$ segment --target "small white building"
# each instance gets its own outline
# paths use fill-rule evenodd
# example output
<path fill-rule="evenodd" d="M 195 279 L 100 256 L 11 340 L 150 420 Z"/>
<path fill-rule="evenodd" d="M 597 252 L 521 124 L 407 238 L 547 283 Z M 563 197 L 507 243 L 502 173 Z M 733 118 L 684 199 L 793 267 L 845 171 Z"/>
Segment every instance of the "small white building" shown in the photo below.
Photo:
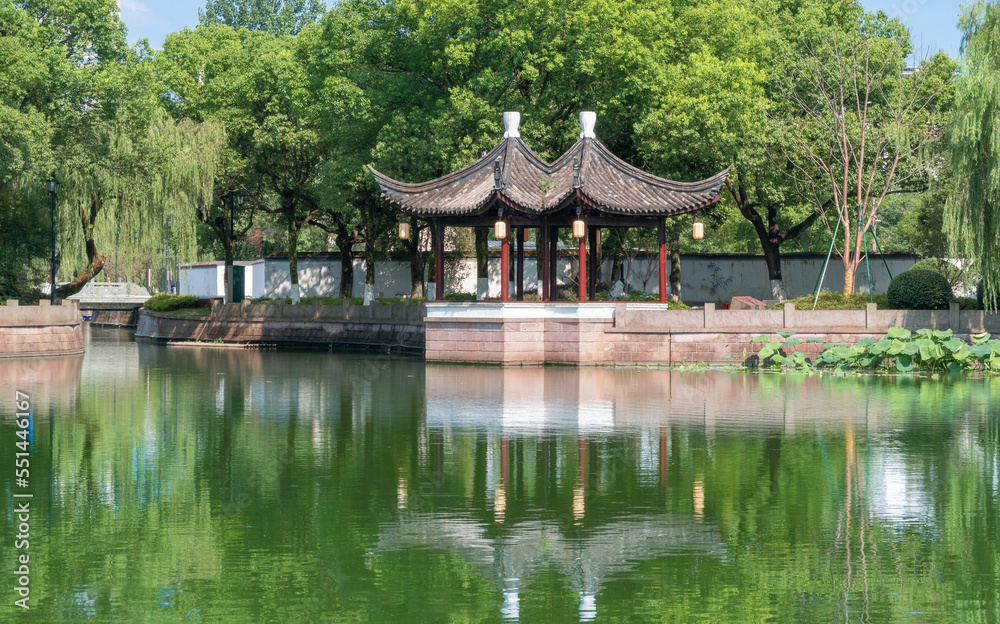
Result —
<path fill-rule="evenodd" d="M 201 262 L 180 265 L 180 293 L 193 295 L 200 298 L 223 298 L 225 291 L 225 261 Z M 236 292 L 233 297 L 239 299 L 247 298 L 254 299 L 263 297 L 264 287 L 264 259 L 250 262 L 240 261 L 233 262 L 235 267 L 242 267 L 244 273 L 243 282 L 244 288 L 242 294 Z"/>

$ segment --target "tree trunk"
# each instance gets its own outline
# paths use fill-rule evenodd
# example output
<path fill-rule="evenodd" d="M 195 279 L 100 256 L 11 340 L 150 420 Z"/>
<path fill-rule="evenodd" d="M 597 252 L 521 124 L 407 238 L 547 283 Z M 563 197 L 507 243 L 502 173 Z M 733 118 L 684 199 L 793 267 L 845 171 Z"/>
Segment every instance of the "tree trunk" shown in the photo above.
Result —
<path fill-rule="evenodd" d="M 299 226 L 292 217 L 288 217 L 288 261 L 291 286 L 291 294 L 292 304 L 298 304 L 300 301 L 299 283 L 297 269 L 297 247 L 299 235 Z"/>
<path fill-rule="evenodd" d="M 488 297 L 489 293 L 489 257 L 488 246 L 489 228 L 485 227 L 476 227 L 474 230 L 475 247 L 477 270 L 477 289 L 476 296 L 477 300 L 482 300 Z"/>
<path fill-rule="evenodd" d="M 354 269 L 353 262 L 354 256 L 353 251 L 354 237 L 345 224 L 338 223 L 338 229 L 336 237 L 336 245 L 340 251 L 341 265 L 341 274 L 339 294 L 342 299 L 350 299 L 353 295 Z"/>
<path fill-rule="evenodd" d="M 407 245 L 410 257 L 411 298 L 423 298 L 425 292 L 423 279 L 424 273 L 424 259 L 420 249 L 420 244 L 419 227 L 416 218 L 411 218 L 411 235 Z"/>
<path fill-rule="evenodd" d="M 681 268 L 680 245 L 679 237 L 676 232 L 672 232 L 668 240 L 668 244 L 670 260 L 670 271 L 669 275 L 670 297 L 670 301 L 680 301 L 681 291 Z"/>
<path fill-rule="evenodd" d="M 94 228 L 100 207 L 100 198 L 92 198 L 89 212 L 81 208 L 80 215 L 82 226 L 82 231 L 85 237 L 85 246 L 88 263 L 82 272 L 72 281 L 56 288 L 56 297 L 62 299 L 80 292 L 88 282 L 99 274 L 104 267 L 107 258 L 98 254 L 93 234 Z"/>
<path fill-rule="evenodd" d="M 431 238 L 431 248 L 432 250 L 428 259 L 428 279 L 427 300 L 437 299 L 436 289 L 437 287 L 436 281 L 438 257 L 437 259 L 438 231 L 436 222 L 432 221 L 430 226 Z"/>
<path fill-rule="evenodd" d="M 772 299 L 780 301 L 784 301 L 785 295 L 781 270 L 780 251 L 780 243 L 777 243 L 770 239 L 761 239 L 762 249 L 765 261 L 767 267 Z"/>
<path fill-rule="evenodd" d="M 365 263 L 365 289 L 363 305 L 371 305 L 375 297 L 375 240 L 374 225 L 372 215 L 366 213 L 366 223 L 364 257 Z"/>

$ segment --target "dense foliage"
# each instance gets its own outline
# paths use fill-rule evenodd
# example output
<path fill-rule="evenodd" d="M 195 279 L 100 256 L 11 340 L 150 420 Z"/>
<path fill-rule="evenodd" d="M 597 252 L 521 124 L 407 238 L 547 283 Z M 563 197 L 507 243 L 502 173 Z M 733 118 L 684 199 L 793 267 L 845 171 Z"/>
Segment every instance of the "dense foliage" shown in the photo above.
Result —
<path fill-rule="evenodd" d="M 650 173 L 688 182 L 734 166 L 721 201 L 702 216 L 710 234 L 704 241 L 691 240 L 689 215 L 668 221 L 671 296 L 680 298 L 680 251 L 763 251 L 774 298 L 782 299 L 781 250 L 786 246 L 825 252 L 843 195 L 814 182 L 825 174 L 810 156 L 828 149 L 835 135 L 855 140 L 864 127 L 881 159 L 858 154 L 850 180 L 873 179 L 895 198 L 918 191 L 924 216 L 886 218 L 878 237 L 893 240 L 893 228 L 921 233 L 940 216 L 941 195 L 951 191 L 949 171 L 938 158 L 940 129 L 950 109 L 953 62 L 941 53 L 925 61 L 917 75 L 901 78 L 910 38 L 900 21 L 865 11 L 857 0 L 622 2 L 568 0 L 498 3 L 485 0 L 386 1 L 344 0 L 326 9 L 318 0 L 209 0 L 197 27 L 168 35 L 162 51 L 150 51 L 142 41 L 129 48 L 113 0 L 70 0 L 57 4 L 0 0 L 0 47 L 9 61 L 0 70 L 0 204 L 21 215 L 16 230 L 0 228 L 0 285 L 41 282 L 46 262 L 44 179 L 55 169 L 64 186 L 58 199 L 57 250 L 63 296 L 102 273 L 116 280 L 165 275 L 167 248 L 174 263 L 225 256 L 227 263 L 280 249 L 288 254 L 295 301 L 298 252 L 338 250 L 342 260 L 341 296 L 352 297 L 354 259 L 363 257 L 367 284 L 373 284 L 376 260 L 403 253 L 412 264 L 413 295 L 420 297 L 429 254 L 429 222 L 414 218 L 409 243 L 392 236 L 398 214 L 383 204 L 366 164 L 404 181 L 424 181 L 467 165 L 501 139 L 501 111 L 520 110 L 524 140 L 545 159 L 561 153 L 578 138 L 577 114 L 584 109 L 598 112 L 597 134 L 614 152 Z M 850 128 L 824 127 L 827 116 L 805 119 L 800 104 L 824 100 L 823 84 L 810 86 L 805 70 L 832 68 L 836 41 L 865 52 L 866 61 L 838 59 L 871 95 L 871 108 L 851 111 Z M 632 259 L 657 243 L 649 228 L 606 231 L 600 250 L 631 290 L 646 278 L 634 273 Z M 918 115 L 900 120 L 892 112 L 903 96 L 920 103 Z M 930 133 L 908 133 L 911 121 L 933 129 Z M 843 106 L 859 99 L 846 88 Z"/>
<path fill-rule="evenodd" d="M 952 291 L 947 279 L 939 272 L 912 268 L 896 276 L 891 282 L 886 294 L 889 307 L 897 309 L 927 310 L 947 309 L 953 297 Z"/>

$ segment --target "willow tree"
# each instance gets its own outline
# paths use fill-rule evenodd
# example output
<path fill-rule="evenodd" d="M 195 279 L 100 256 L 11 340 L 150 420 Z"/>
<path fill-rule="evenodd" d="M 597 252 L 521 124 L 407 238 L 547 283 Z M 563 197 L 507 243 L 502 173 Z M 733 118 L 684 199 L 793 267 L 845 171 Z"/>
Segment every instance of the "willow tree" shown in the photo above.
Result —
<path fill-rule="evenodd" d="M 949 83 L 952 62 L 942 53 L 923 63 L 916 72 L 904 72 L 909 45 L 905 32 L 862 29 L 844 34 L 835 31 L 816 41 L 806 43 L 804 51 L 791 66 L 783 85 L 788 98 L 797 104 L 798 114 L 785 125 L 792 148 L 784 154 L 790 176 L 800 184 L 829 225 L 840 230 L 842 247 L 836 248 L 845 268 L 843 294 L 854 293 L 855 271 L 866 253 L 864 243 L 886 197 L 893 193 L 926 191 L 928 179 L 942 166 L 944 114 L 943 95 Z"/>
<path fill-rule="evenodd" d="M 107 259 L 104 251 L 122 238 L 136 251 L 143 246 L 156 246 L 165 232 L 163 226 L 169 216 L 175 230 L 177 255 L 193 257 L 195 250 L 195 207 L 211 201 L 214 186 L 215 170 L 223 138 L 221 127 L 215 124 L 196 124 L 189 120 L 175 121 L 161 111 L 154 111 L 148 124 L 136 123 L 135 119 L 106 119 L 93 122 L 83 136 L 85 142 L 68 154 L 59 176 L 63 181 L 60 197 L 67 243 L 67 255 L 62 260 L 78 266 L 75 278 L 57 289 L 57 295 L 62 298 L 74 294 L 104 269 Z"/>
<path fill-rule="evenodd" d="M 944 223 L 952 253 L 970 261 L 979 275 L 985 308 L 995 311 L 1000 303 L 997 294 L 1000 290 L 1000 173 L 1000 126 L 997 122 L 1000 111 L 1000 7 L 993 1 L 972 3 L 961 15 L 960 26 L 963 32 L 963 54 L 960 72 L 955 85 L 955 97 L 950 138 L 951 161 L 956 182 L 954 191 L 946 206 Z"/>

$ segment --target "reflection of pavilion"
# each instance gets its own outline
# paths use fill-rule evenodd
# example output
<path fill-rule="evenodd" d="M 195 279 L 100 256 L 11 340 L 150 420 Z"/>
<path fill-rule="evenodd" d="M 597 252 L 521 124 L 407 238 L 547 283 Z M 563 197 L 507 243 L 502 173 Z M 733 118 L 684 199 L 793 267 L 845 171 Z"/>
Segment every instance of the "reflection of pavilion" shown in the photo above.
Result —
<path fill-rule="evenodd" d="M 377 553 L 418 549 L 431 549 L 458 553 L 468 562 L 479 568 L 485 576 L 496 577 L 503 593 L 502 615 L 507 619 L 517 619 L 519 615 L 519 593 L 533 573 L 545 566 L 554 567 L 571 579 L 581 598 L 579 610 L 580 621 L 590 621 L 597 615 L 597 595 L 603 582 L 616 574 L 628 571 L 642 561 L 677 554 L 726 557 L 726 549 L 714 528 L 695 523 L 691 518 L 678 515 L 644 515 L 624 518 L 604 524 L 580 538 L 566 537 L 556 523 L 551 521 L 531 521 L 504 528 L 500 537 L 491 538 L 489 525 L 453 515 L 409 513 L 399 520 L 382 526 L 375 549 Z"/>
<path fill-rule="evenodd" d="M 428 429 L 464 428 L 490 432 L 534 433 L 575 428 L 582 434 L 607 432 L 612 429 L 656 429 L 665 424 L 702 425 L 709 431 L 717 428 L 793 432 L 814 422 L 837 428 L 871 400 L 864 394 L 838 392 L 828 384 L 838 382 L 818 377 L 795 380 L 715 372 L 699 373 L 660 369 L 585 367 L 516 367 L 492 368 L 427 365 L 425 379 Z M 771 383 L 781 384 L 772 391 L 768 387 Z M 878 426 L 873 421 L 865 426 Z"/>

